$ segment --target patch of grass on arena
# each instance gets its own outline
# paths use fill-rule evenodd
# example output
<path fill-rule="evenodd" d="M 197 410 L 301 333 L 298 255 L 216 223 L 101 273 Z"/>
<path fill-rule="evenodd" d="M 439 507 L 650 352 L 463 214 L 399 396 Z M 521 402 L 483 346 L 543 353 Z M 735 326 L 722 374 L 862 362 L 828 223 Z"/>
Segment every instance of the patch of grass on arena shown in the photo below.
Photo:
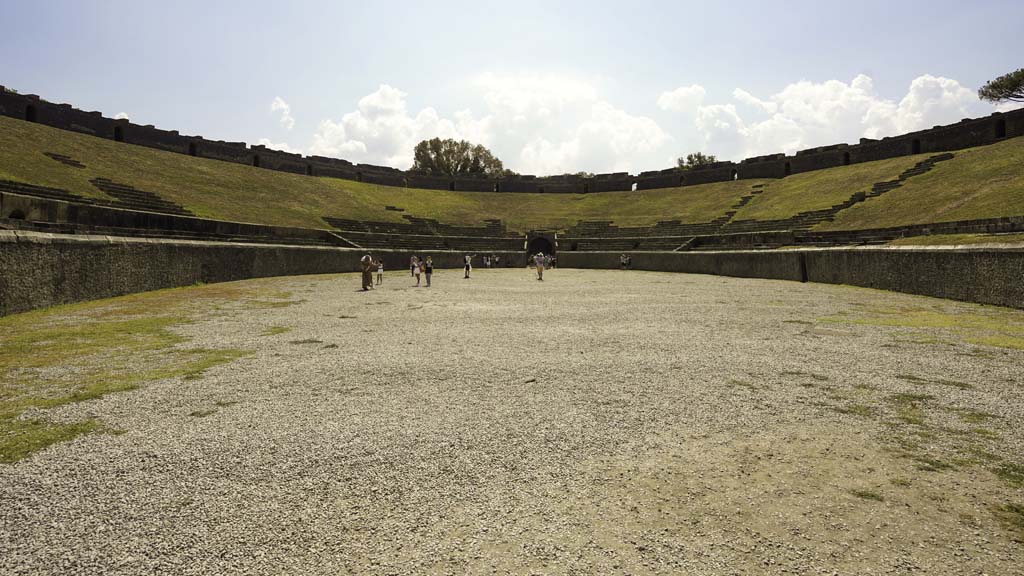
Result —
<path fill-rule="evenodd" d="M 229 362 L 248 354 L 245 350 L 194 348 L 188 346 L 188 339 L 172 329 L 192 321 L 193 316 L 215 305 L 254 298 L 252 287 L 243 289 L 233 283 L 164 290 L 110 299 L 56 307 L 0 318 L 0 462 L 13 462 L 54 443 L 68 440 L 83 433 L 101 431 L 102 427 L 97 422 L 53 423 L 44 418 L 45 410 L 67 404 L 99 398 L 107 394 L 134 389 L 145 382 L 177 377 L 195 379 L 214 366 Z"/>
<path fill-rule="evenodd" d="M 975 424 L 984 423 L 999 417 L 997 416 L 986 412 L 968 409 L 956 409 L 955 411 L 963 422 Z"/>
<path fill-rule="evenodd" d="M 0 417 L 0 462 L 7 463 L 13 462 L 26 457 L 53 444 L 71 440 L 80 435 L 96 431 L 100 427 L 93 419 L 69 424 L 60 424 L 48 422 L 38 419 L 15 419 Z"/>
<path fill-rule="evenodd" d="M 832 407 L 835 411 L 841 414 L 852 415 L 864 417 L 871 417 L 874 413 L 874 409 L 869 406 L 858 404 L 852 404 L 848 405 Z"/>
<path fill-rule="evenodd" d="M 851 489 L 851 494 L 861 499 L 882 502 L 884 501 L 884 497 L 876 491 L 867 489 Z"/>
<path fill-rule="evenodd" d="M 996 517 L 1003 525 L 1007 529 L 1014 533 L 1016 542 L 1024 542 L 1024 505 L 1013 503 L 1009 503 L 1004 505 L 994 506 L 992 511 Z"/>
<path fill-rule="evenodd" d="M 914 329 L 919 331 L 916 337 L 942 342 L 944 336 L 953 336 L 966 343 L 992 347 L 1024 350 L 1024 312 L 1000 307 L 977 305 L 971 306 L 971 312 L 947 312 L 943 303 L 932 307 L 878 309 L 860 313 L 856 312 L 820 318 L 820 322 L 856 324 Z M 897 333 L 894 337 L 906 339 L 905 333 Z"/>
<path fill-rule="evenodd" d="M 1024 466 L 1018 463 L 1006 462 L 1001 465 L 994 470 L 997 475 L 1012 486 L 1017 487 L 1024 487 Z"/>
<path fill-rule="evenodd" d="M 898 419 L 906 423 L 921 426 L 925 425 L 925 414 L 920 405 L 934 397 L 926 394 L 909 394 L 903 393 L 893 395 L 889 397 L 890 401 L 896 406 Z"/>
<path fill-rule="evenodd" d="M 931 379 L 905 374 L 901 374 L 896 377 L 902 380 L 916 384 L 927 385 L 936 385 L 947 386 L 965 390 L 973 389 L 974 387 L 970 384 L 958 381 L 942 379 Z"/>

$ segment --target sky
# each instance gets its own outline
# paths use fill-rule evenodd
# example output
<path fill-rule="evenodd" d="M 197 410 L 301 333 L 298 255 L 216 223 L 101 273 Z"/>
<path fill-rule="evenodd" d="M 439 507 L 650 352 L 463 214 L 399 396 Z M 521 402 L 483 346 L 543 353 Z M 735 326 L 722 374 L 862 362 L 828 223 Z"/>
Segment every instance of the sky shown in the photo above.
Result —
<path fill-rule="evenodd" d="M 0 85 L 50 100 L 212 139 L 265 144 L 278 149 L 408 169 L 416 142 L 433 137 L 465 139 L 488 146 L 510 169 L 526 174 L 659 170 L 673 166 L 677 157 L 699 150 L 729 160 L 893 135 L 1008 109 L 979 101 L 975 91 L 988 80 L 1024 66 L 1018 41 L 1024 1 L 694 2 L 522 1 L 500 3 L 435 0 L 429 2 L 247 1 L 0 0 L 5 32 L 0 37 Z"/>

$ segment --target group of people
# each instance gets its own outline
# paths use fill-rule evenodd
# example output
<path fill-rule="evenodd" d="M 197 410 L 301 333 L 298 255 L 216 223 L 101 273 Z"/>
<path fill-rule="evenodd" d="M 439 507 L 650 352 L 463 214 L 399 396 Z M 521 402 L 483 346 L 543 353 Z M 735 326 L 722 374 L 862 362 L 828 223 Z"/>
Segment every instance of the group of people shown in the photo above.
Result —
<path fill-rule="evenodd" d="M 383 260 L 366 253 L 360 260 L 362 275 L 362 291 L 371 290 L 382 284 L 384 271 L 384 264 Z M 425 277 L 425 287 L 430 287 L 433 270 L 433 264 L 432 257 L 427 256 L 424 260 L 413 254 L 410 259 L 410 275 L 416 279 L 415 287 L 421 287 L 421 278 Z M 540 252 L 530 258 L 528 266 L 536 268 L 537 280 L 543 280 L 543 273 L 546 268 L 552 268 L 556 261 L 554 257 Z M 464 258 L 464 278 L 470 279 L 472 270 L 472 261 L 477 255 L 465 254 Z M 489 268 L 499 266 L 500 260 L 496 254 L 489 256 L 484 256 L 484 265 Z M 376 269 L 376 283 L 373 275 Z"/>
<path fill-rule="evenodd" d="M 373 289 L 374 285 L 373 271 L 376 269 L 376 285 L 381 285 L 383 280 L 384 264 L 382 260 L 378 259 L 374 259 L 371 255 L 367 254 L 360 259 L 361 270 L 362 274 L 362 290 L 365 291 Z"/>
<path fill-rule="evenodd" d="M 413 254 L 410 260 L 410 268 L 411 274 L 416 280 L 416 287 L 419 287 L 421 282 L 421 275 L 425 276 L 426 282 L 426 287 L 431 287 L 431 279 L 433 272 L 433 264 L 432 257 L 428 256 L 423 260 Z"/>

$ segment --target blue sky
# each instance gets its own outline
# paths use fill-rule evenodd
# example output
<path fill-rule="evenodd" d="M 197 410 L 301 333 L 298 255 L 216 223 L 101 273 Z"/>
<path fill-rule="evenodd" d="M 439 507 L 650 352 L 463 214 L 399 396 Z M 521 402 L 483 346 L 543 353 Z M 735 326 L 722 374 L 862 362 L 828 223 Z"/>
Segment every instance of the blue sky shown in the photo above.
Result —
<path fill-rule="evenodd" d="M 669 166 L 675 157 L 697 149 L 731 159 L 904 132 L 992 112 L 995 108 L 977 101 L 974 92 L 987 80 L 1020 67 L 1019 26 L 1024 20 L 1023 2 L 601 2 L 306 2 L 4 1 L 5 34 L 0 37 L 0 85 L 111 115 L 123 113 L 134 121 L 218 139 L 268 143 L 281 148 L 407 168 L 415 141 L 434 136 L 467 138 L 489 146 L 513 169 L 527 173 L 660 169 Z"/>

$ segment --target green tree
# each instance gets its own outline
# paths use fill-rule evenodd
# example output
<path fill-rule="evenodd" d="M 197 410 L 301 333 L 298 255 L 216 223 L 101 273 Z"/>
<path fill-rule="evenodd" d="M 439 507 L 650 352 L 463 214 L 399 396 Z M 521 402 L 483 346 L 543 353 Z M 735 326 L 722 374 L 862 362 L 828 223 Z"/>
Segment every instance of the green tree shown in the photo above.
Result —
<path fill-rule="evenodd" d="M 1015 71 L 1001 76 L 986 83 L 978 92 L 979 98 L 993 102 L 1009 101 L 1018 102 L 1024 102 L 1024 69 L 1019 69 Z"/>
<path fill-rule="evenodd" d="M 716 156 L 699 152 L 695 152 L 683 157 L 678 157 L 677 162 L 678 168 L 682 170 L 688 170 L 698 166 L 701 166 L 713 164 L 717 162 Z"/>
<path fill-rule="evenodd" d="M 496 177 L 514 174 L 512 171 L 504 169 L 502 162 L 482 145 L 475 145 L 464 140 L 444 139 L 435 138 L 419 142 L 415 147 L 413 171 L 433 175 L 443 175 L 451 177 L 462 175 L 476 175 Z"/>

